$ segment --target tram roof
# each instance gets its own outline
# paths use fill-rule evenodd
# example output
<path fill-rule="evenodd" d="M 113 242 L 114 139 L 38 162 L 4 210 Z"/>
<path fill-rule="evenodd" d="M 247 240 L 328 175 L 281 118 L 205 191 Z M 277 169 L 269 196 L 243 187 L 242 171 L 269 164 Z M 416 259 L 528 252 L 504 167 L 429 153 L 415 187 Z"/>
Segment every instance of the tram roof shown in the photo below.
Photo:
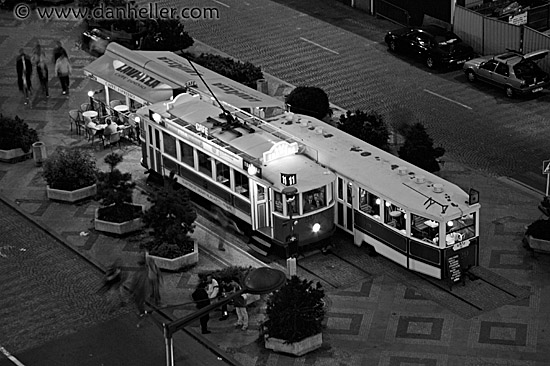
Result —
<path fill-rule="evenodd" d="M 278 126 L 283 130 L 291 134 L 305 145 L 316 150 L 317 155 L 312 157 L 339 174 L 357 183 L 365 189 L 384 198 L 398 206 L 419 214 L 423 214 L 443 220 L 448 217 L 464 214 L 472 208 L 468 205 L 469 195 L 460 187 L 436 175 L 421 169 L 390 153 L 369 144 L 344 132 L 333 126 L 309 116 L 296 115 L 301 119 L 300 123 L 288 123 L 284 115 L 270 119 L 269 122 Z M 437 194 L 434 190 L 434 184 L 439 185 L 442 191 Z M 445 214 L 442 210 L 446 205 Z M 400 168 L 407 168 L 400 172 Z M 309 120 L 311 125 L 307 126 Z"/>
<path fill-rule="evenodd" d="M 137 113 L 148 116 L 148 110 L 157 113 L 163 117 L 172 121 L 175 125 L 195 131 L 197 123 L 207 128 L 210 142 L 250 161 L 260 162 L 264 154 L 269 151 L 276 144 L 284 140 L 277 136 L 258 128 L 254 128 L 254 132 L 250 132 L 243 128 L 238 127 L 230 130 L 223 130 L 221 126 L 214 126 L 214 120 L 220 120 L 219 115 L 222 110 L 218 107 L 201 99 L 197 96 L 192 96 L 188 94 L 183 94 L 179 96 L 168 113 L 167 108 L 168 102 L 157 103 L 149 106 L 142 107 Z M 281 182 L 280 173 L 296 173 L 298 182 L 297 187 L 300 193 L 314 189 L 334 181 L 335 175 L 317 163 L 308 156 L 298 153 L 272 160 L 267 163 L 261 162 L 262 178 L 270 182 L 276 189 L 281 190 L 285 187 Z"/>
<path fill-rule="evenodd" d="M 143 98 L 151 103 L 158 102 L 167 98 L 166 91 L 188 86 L 198 91 L 204 95 L 212 95 L 186 58 L 169 51 L 132 51 L 112 41 L 107 47 L 105 54 L 84 68 L 87 73 L 111 83 Z M 284 102 L 218 74 L 197 64 L 193 63 L 212 91 L 218 98 L 238 108 L 284 108 Z"/>

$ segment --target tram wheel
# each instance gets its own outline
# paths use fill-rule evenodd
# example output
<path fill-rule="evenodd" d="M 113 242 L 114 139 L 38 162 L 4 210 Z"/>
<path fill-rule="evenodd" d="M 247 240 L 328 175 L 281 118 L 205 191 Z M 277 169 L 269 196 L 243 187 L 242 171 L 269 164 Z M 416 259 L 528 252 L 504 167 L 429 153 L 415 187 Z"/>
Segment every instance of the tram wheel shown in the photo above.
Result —
<path fill-rule="evenodd" d="M 367 252 L 370 257 L 374 257 L 378 256 L 378 254 L 375 249 L 374 246 L 365 243 L 366 248 Z"/>

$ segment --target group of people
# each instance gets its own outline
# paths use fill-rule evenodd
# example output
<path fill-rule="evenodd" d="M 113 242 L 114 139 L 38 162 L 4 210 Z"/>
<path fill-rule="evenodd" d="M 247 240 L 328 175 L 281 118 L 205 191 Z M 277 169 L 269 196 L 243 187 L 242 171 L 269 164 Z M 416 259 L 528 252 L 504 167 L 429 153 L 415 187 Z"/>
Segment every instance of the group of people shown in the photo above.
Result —
<path fill-rule="evenodd" d="M 219 299 L 241 292 L 242 288 L 237 279 L 233 278 L 229 280 L 222 281 L 221 286 L 211 274 L 200 280 L 195 291 L 193 292 L 192 297 L 196 304 L 197 309 L 201 309 L 211 304 Z M 233 299 L 231 304 L 235 307 L 237 318 L 236 327 L 244 331 L 248 330 L 248 313 L 246 307 L 246 294 L 242 293 Z M 201 334 L 207 334 L 211 333 L 208 329 L 208 322 L 210 318 L 209 314 L 205 314 L 200 318 Z M 223 321 L 229 318 L 228 307 L 226 303 L 221 306 L 222 316 L 219 320 Z"/>
<path fill-rule="evenodd" d="M 19 90 L 23 93 L 25 100 L 25 104 L 29 103 L 31 92 L 32 94 L 32 81 L 33 67 L 35 68 L 42 91 L 46 98 L 49 97 L 49 87 L 48 89 L 49 76 L 48 61 L 45 53 L 41 45 L 38 42 L 33 49 L 30 57 L 26 54 L 24 49 L 19 49 L 19 55 L 16 60 L 16 67 Z M 59 79 L 62 89 L 62 94 L 66 96 L 69 92 L 70 77 L 72 69 L 67 52 L 63 47 L 59 40 L 53 50 L 53 60 L 55 74 Z"/>

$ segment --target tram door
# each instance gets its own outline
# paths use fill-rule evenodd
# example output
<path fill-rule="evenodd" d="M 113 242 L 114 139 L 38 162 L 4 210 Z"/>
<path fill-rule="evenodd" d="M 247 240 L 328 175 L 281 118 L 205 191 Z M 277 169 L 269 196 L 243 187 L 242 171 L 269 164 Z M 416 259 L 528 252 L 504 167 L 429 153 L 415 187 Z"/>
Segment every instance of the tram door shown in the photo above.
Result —
<path fill-rule="evenodd" d="M 160 136 L 160 131 L 156 129 L 149 125 L 149 148 L 150 164 L 149 168 L 153 170 L 162 175 L 165 173 L 162 170 L 162 157 L 160 143 L 161 143 Z"/>
<path fill-rule="evenodd" d="M 337 177 L 336 214 L 336 224 L 343 229 L 351 233 L 353 233 L 354 220 L 353 215 L 353 184 L 346 179 L 342 177 Z"/>
<path fill-rule="evenodd" d="M 251 197 L 252 201 L 255 205 L 253 215 L 253 228 L 257 230 L 265 233 L 270 235 L 270 224 L 269 220 L 270 216 L 268 200 L 268 192 L 267 187 L 258 183 L 253 180 L 251 180 L 253 190 L 252 191 L 253 197 Z"/>

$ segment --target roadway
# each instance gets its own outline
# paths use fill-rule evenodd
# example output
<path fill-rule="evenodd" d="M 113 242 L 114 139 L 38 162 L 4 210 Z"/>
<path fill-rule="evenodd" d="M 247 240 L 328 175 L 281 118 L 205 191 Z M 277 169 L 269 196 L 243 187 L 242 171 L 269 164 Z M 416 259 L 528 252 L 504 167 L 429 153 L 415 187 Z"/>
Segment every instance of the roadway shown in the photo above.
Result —
<path fill-rule="evenodd" d="M 204 1 L 194 0 L 189 5 L 218 7 L 221 17 L 217 20 L 186 22 L 186 29 L 192 37 L 239 59 L 260 66 L 266 72 L 295 85 L 309 85 L 321 87 L 328 93 L 331 102 L 346 109 L 374 110 L 382 114 L 392 127 L 419 122 L 425 125 L 435 144 L 445 147 L 448 157 L 469 167 L 496 176 L 512 177 L 543 192 L 546 178 L 541 174 L 542 161 L 550 158 L 550 148 L 546 142 L 550 129 L 546 119 L 550 95 L 547 91 L 536 98 L 508 99 L 501 90 L 484 85 L 469 84 L 461 70 L 439 72 L 428 70 L 421 62 L 389 53 L 383 39 L 386 31 L 400 26 L 378 19 L 334 1 L 257 0 L 252 3 L 244 0 Z M 164 5 L 177 6 L 177 0 L 162 0 Z"/>

